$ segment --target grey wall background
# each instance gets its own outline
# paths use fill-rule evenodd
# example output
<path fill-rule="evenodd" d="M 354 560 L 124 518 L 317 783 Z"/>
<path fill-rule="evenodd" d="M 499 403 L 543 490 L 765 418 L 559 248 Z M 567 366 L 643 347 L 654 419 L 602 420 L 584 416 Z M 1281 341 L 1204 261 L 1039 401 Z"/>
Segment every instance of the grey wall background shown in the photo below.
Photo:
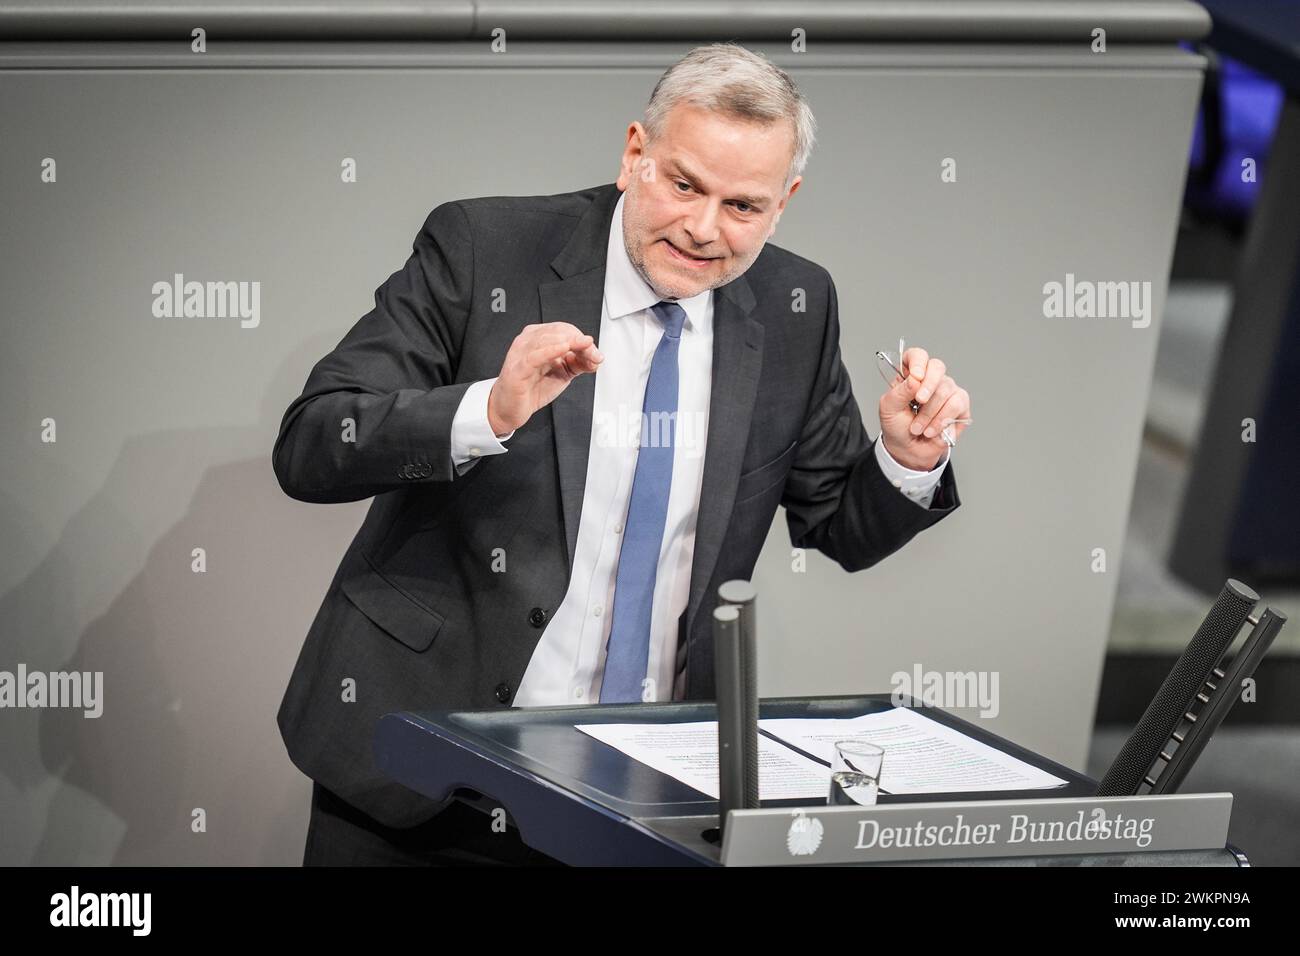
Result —
<path fill-rule="evenodd" d="M 103 670 L 106 702 L 98 721 L 57 709 L 0 711 L 0 864 L 299 863 L 310 787 L 284 754 L 274 715 L 307 626 L 366 505 L 308 506 L 281 494 L 268 461 L 280 418 L 314 364 L 373 303 L 373 290 L 403 264 L 426 214 L 441 201 L 475 195 L 555 193 L 614 180 L 627 124 L 637 118 L 659 73 L 694 42 L 592 47 L 535 43 L 495 59 L 476 44 L 366 51 L 346 70 L 319 53 L 291 70 L 270 68 L 251 47 L 182 71 L 183 47 L 130 69 L 80 70 L 81 51 L 51 70 L 26 70 L 0 49 L 0 249 L 0 420 L 6 452 L 0 459 L 0 670 Z M 816 554 L 795 574 L 781 514 L 757 570 L 763 696 L 886 692 L 897 669 L 999 671 L 1002 708 L 991 729 L 1074 767 L 1083 766 L 1110 616 L 1202 62 L 1173 48 L 1124 47 L 1093 56 L 1084 41 L 1050 48 L 847 44 L 795 56 L 784 45 L 750 44 L 792 71 L 820 119 L 819 146 L 773 241 L 829 268 L 838 286 L 845 358 L 872 435 L 881 385 L 870 353 L 904 336 L 943 358 L 972 396 L 975 422 L 953 454 L 964 507 L 883 564 L 853 576 Z M 1041 286 L 1070 272 L 1082 279 L 1152 281 L 1156 319 L 1144 330 L 1124 320 L 1045 320 Z M 236 319 L 154 319 L 151 286 L 178 272 L 190 279 L 262 282 L 261 327 L 243 330 Z M 359 183 L 339 182 L 342 158 L 358 160 Z M 41 160 L 58 160 L 58 184 L 40 183 Z M 940 183 L 939 162 L 957 159 L 958 183 Z M 57 444 L 40 442 L 41 419 L 57 419 Z M 192 548 L 207 549 L 207 573 L 191 572 Z M 1107 549 L 1108 573 L 1089 569 L 1095 547 Z M 190 832 L 193 808 L 207 811 L 207 833 Z"/>

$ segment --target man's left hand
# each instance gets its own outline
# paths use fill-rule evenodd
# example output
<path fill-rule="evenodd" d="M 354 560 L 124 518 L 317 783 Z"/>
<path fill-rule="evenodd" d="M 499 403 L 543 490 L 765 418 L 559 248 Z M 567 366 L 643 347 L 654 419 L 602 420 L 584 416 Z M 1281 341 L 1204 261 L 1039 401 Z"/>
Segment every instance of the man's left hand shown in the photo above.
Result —
<path fill-rule="evenodd" d="M 890 389 L 881 396 L 879 407 L 881 438 L 890 457 L 905 467 L 920 471 L 932 470 L 943 457 L 948 446 L 941 433 L 948 420 L 970 418 L 970 399 L 966 390 L 958 386 L 951 376 L 947 375 L 945 362 L 931 357 L 922 348 L 912 347 L 903 352 L 900 365 L 904 378 L 896 377 Z M 948 433 L 955 440 L 968 425 L 961 423 L 948 426 Z M 920 406 L 920 411 L 914 414 L 909 403 L 914 399 Z"/>

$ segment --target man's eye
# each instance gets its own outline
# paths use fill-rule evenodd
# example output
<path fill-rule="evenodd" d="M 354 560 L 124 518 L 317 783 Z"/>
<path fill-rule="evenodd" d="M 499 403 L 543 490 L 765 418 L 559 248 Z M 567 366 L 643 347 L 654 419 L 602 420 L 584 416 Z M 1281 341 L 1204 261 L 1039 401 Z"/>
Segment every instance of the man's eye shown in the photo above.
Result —
<path fill-rule="evenodd" d="M 752 207 L 749 206 L 749 204 L 742 202 L 738 202 L 737 207 L 743 206 L 747 208 L 738 210 L 743 213 L 746 213 L 752 211 Z"/>
<path fill-rule="evenodd" d="M 689 184 L 686 183 L 682 181 L 676 181 L 675 184 L 679 186 L 684 186 L 688 189 L 690 188 Z"/>

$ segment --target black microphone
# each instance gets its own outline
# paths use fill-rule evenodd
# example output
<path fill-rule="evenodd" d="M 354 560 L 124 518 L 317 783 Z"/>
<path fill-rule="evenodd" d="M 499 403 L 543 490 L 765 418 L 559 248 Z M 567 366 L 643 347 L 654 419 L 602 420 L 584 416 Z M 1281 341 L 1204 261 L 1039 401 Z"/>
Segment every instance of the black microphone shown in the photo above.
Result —
<path fill-rule="evenodd" d="M 1189 723 L 1182 733 L 1175 731 L 1170 742 L 1169 750 L 1162 751 L 1160 758 L 1164 763 L 1163 772 L 1156 771 L 1144 781 L 1151 785 L 1150 794 L 1162 794 L 1175 792 L 1216 730 L 1238 700 L 1244 680 L 1252 676 L 1286 620 L 1286 615 L 1267 606 L 1258 618 L 1248 617 L 1255 626 L 1225 672 L 1217 668 L 1213 672 L 1216 681 L 1207 681 L 1196 700 L 1205 704 L 1199 714 L 1190 710 L 1183 716 Z"/>
<path fill-rule="evenodd" d="M 745 808 L 745 783 L 746 777 L 742 743 L 743 735 L 742 677 L 743 667 L 741 662 L 739 612 L 736 607 L 723 605 L 713 611 L 713 629 L 716 679 L 719 786 L 719 837 L 725 831 L 729 810 Z"/>
<path fill-rule="evenodd" d="M 759 795 L 757 726 L 758 712 L 756 650 L 755 591 L 749 581 L 734 580 L 723 583 L 718 592 L 720 603 L 713 613 L 713 630 L 715 645 L 715 681 L 717 693 L 719 763 L 719 831 L 724 832 L 728 813 L 731 809 L 754 809 L 760 806 Z"/>
<path fill-rule="evenodd" d="M 1212 673 L 1260 598 L 1254 591 L 1235 579 L 1229 579 L 1185 650 L 1176 663 L 1100 783 L 1096 796 L 1135 796 L 1152 766 L 1203 685 Z"/>

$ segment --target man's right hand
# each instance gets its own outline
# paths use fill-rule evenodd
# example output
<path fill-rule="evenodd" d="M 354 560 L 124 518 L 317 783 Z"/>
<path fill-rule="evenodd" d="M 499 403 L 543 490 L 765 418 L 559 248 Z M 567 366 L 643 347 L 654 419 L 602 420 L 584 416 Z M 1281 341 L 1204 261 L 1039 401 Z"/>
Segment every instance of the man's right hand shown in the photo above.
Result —
<path fill-rule="evenodd" d="M 501 437 L 520 427 L 538 410 L 553 401 L 577 375 L 595 371 L 604 358 L 592 338 L 568 322 L 529 324 L 513 341 L 488 398 L 488 422 L 497 436 Z"/>

